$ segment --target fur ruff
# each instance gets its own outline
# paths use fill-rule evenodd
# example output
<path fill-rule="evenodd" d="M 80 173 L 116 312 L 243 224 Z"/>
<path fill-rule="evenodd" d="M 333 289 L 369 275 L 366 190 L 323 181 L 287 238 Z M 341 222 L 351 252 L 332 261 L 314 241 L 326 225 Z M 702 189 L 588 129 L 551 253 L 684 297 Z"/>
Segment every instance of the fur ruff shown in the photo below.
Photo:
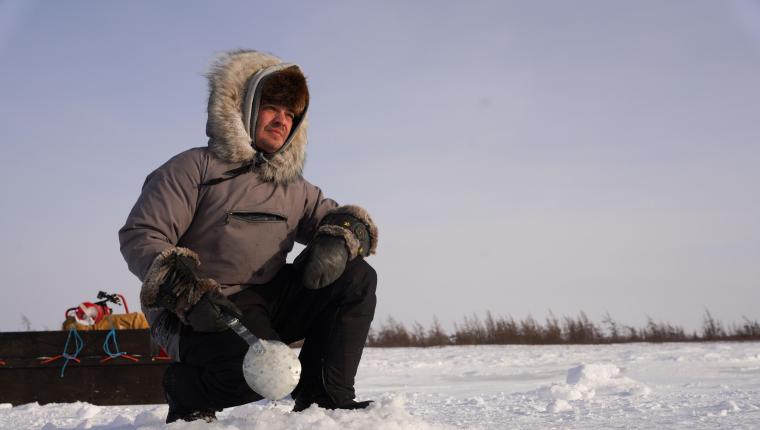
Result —
<path fill-rule="evenodd" d="M 331 210 L 326 216 L 333 214 L 347 214 L 352 216 L 364 223 L 367 228 L 370 238 L 370 246 L 369 255 L 375 254 L 377 246 L 379 233 L 377 227 L 366 210 L 361 207 L 354 205 L 344 205 Z M 317 235 L 324 234 L 341 237 L 345 239 L 349 254 L 350 260 L 360 254 L 360 245 L 359 241 L 350 230 L 337 225 L 321 225 L 317 231 Z"/>
<path fill-rule="evenodd" d="M 349 255 L 348 260 L 352 260 L 360 254 L 360 242 L 350 230 L 341 226 L 328 224 L 320 226 L 317 232 L 317 236 L 321 235 L 339 237 L 344 239 L 345 245 Z"/>
<path fill-rule="evenodd" d="M 190 249 L 181 247 L 170 247 L 161 252 L 153 261 L 143 283 L 140 294 L 141 305 L 145 308 L 160 308 L 156 303 L 160 285 L 164 282 L 168 274 L 173 268 L 169 262 L 173 259 L 169 258 L 175 256 L 185 257 L 193 261 L 197 267 L 200 263 L 198 255 Z M 177 297 L 176 309 L 168 309 L 177 315 L 183 322 L 187 323 L 186 314 L 201 298 L 207 292 L 213 290 L 221 291 L 219 284 L 214 279 L 199 279 L 196 288 L 189 285 L 179 285 L 173 290 Z"/>
<path fill-rule="evenodd" d="M 282 63 L 280 59 L 271 55 L 255 51 L 239 50 L 224 54 L 218 58 L 207 75 L 210 89 L 206 133 L 209 138 L 209 148 L 218 158 L 231 163 L 251 162 L 256 156 L 257 151 L 252 147 L 252 139 L 243 122 L 243 108 L 249 79 L 258 71 L 264 68 Z M 259 165 L 256 170 L 261 180 L 267 182 L 290 183 L 302 175 L 305 159 L 307 120 L 305 116 L 293 133 L 292 139 L 286 148 Z"/>

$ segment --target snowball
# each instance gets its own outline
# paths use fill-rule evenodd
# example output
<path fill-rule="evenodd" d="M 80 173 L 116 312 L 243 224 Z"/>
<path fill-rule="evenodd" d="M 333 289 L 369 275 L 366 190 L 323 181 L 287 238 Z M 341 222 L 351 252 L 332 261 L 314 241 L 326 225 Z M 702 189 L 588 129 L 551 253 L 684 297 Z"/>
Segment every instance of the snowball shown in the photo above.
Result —
<path fill-rule="evenodd" d="M 300 378 L 301 364 L 293 350 L 282 342 L 274 341 L 260 340 L 263 350 L 255 344 L 249 349 L 244 359 L 243 372 L 246 382 L 255 392 L 270 400 L 278 400 L 288 395 L 296 386 Z"/>

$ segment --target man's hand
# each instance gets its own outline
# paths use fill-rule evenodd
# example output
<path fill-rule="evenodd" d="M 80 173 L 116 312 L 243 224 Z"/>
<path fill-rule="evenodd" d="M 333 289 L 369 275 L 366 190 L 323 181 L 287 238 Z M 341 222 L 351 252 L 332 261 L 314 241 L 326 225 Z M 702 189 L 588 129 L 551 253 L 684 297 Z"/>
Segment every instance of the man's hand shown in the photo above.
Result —
<path fill-rule="evenodd" d="M 215 289 L 204 294 L 200 300 L 191 308 L 187 314 L 187 320 L 194 330 L 200 332 L 217 332 L 226 330 L 228 328 L 221 318 L 223 312 L 227 313 L 238 318 L 242 318 L 242 313 L 235 304 L 228 299 L 220 292 Z"/>
<path fill-rule="evenodd" d="M 200 279 L 198 267 L 200 263 L 197 255 L 188 249 L 176 248 L 159 256 L 157 272 L 163 273 L 163 279 L 160 285 L 149 291 L 154 291 L 154 295 L 146 294 L 146 288 L 141 293 L 141 302 L 149 307 L 162 307 L 178 316 L 182 323 L 192 326 L 194 330 L 201 332 L 223 331 L 228 327 L 221 319 L 222 311 L 239 318 L 241 314 L 240 310 L 221 293 L 219 284 L 215 280 L 208 278 Z"/>
<path fill-rule="evenodd" d="M 348 260 L 349 255 L 346 247 L 345 241 L 342 237 L 323 235 L 318 235 L 309 245 L 295 260 L 294 265 L 302 267 L 302 282 L 305 287 L 314 290 L 322 288 L 335 282 L 343 273 Z"/>

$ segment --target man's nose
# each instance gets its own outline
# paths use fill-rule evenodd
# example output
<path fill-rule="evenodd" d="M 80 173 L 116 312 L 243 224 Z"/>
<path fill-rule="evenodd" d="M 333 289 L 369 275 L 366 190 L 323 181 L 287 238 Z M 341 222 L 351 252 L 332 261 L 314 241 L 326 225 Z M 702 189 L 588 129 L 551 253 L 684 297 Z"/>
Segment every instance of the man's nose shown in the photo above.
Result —
<path fill-rule="evenodd" d="M 273 119 L 273 122 L 278 125 L 284 124 L 286 115 L 285 112 L 279 110 L 275 112 L 275 115 Z"/>

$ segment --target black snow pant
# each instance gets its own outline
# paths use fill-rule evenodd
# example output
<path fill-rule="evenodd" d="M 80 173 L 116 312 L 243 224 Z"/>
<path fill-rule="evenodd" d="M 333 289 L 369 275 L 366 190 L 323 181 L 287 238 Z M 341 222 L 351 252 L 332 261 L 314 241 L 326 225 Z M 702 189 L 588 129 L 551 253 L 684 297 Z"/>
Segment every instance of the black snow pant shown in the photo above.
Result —
<path fill-rule="evenodd" d="M 302 365 L 302 377 L 296 391 L 321 387 L 340 405 L 355 398 L 354 381 L 375 309 L 377 276 L 373 268 L 360 257 L 348 263 L 344 273 L 335 283 L 318 290 L 305 289 L 300 282 L 300 274 L 294 265 L 287 265 L 267 284 L 252 286 L 229 297 L 243 312 L 242 322 L 258 337 L 269 340 L 279 340 L 287 344 L 304 339 L 299 359 Z M 231 330 L 215 333 L 194 332 L 190 326 L 184 326 L 179 338 L 180 362 L 169 365 L 164 378 L 164 387 L 168 395 L 185 410 L 221 409 L 251 402 L 262 398 L 248 387 L 242 374 L 242 363 L 249 346 Z"/>

